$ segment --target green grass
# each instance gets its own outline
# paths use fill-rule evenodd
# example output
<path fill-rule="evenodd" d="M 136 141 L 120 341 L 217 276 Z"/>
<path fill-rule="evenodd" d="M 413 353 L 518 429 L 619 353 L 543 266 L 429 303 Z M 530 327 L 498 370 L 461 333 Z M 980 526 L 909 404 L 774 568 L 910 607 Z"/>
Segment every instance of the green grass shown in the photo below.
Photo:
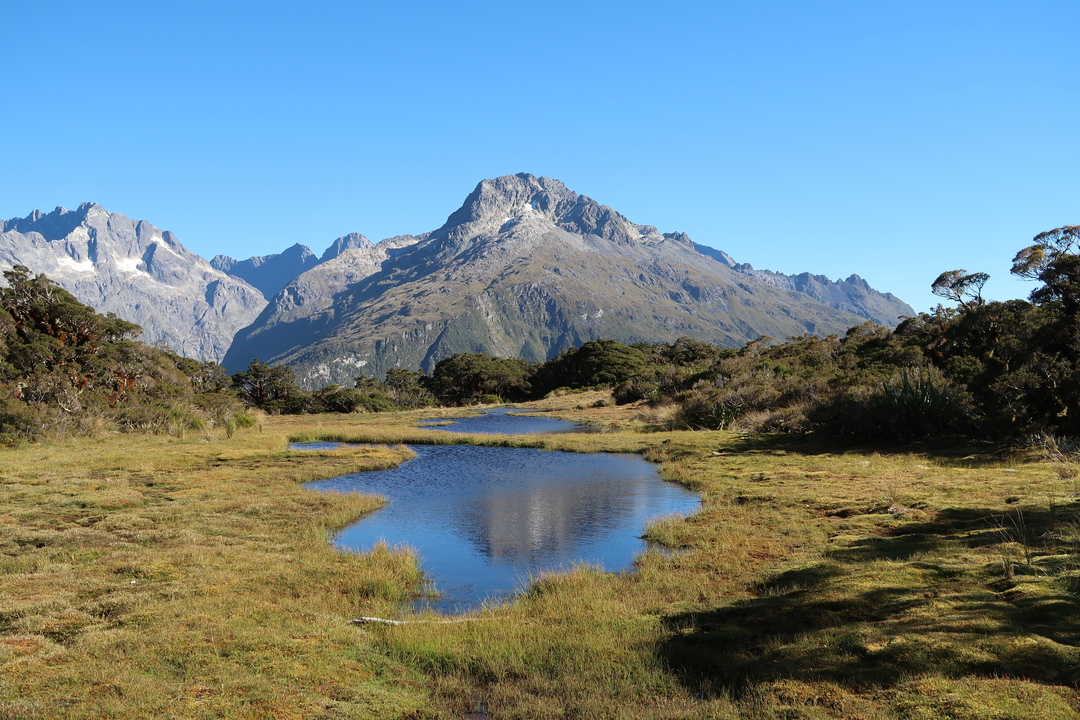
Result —
<path fill-rule="evenodd" d="M 261 419 L 261 427 L 211 439 L 113 437 L 0 451 L 0 718 L 201 717 L 463 717 L 481 708 L 489 718 L 1073 718 L 1080 712 L 1080 512 L 1073 475 L 1059 463 L 967 446 L 886 451 L 723 432 L 640 432 L 633 408 L 594 407 L 594 401 L 574 394 L 538 405 L 610 431 L 577 435 L 500 437 L 450 434 L 413 427 L 417 420 L 446 412 Z M 423 582 L 409 549 L 379 547 L 364 555 L 337 552 L 327 543 L 334 530 L 380 505 L 380 498 L 307 492 L 300 482 L 398 463 L 410 455 L 403 442 L 461 442 L 568 450 L 638 452 L 659 465 L 664 476 L 701 492 L 703 509 L 689 518 L 661 518 L 647 532 L 679 552 L 647 552 L 631 574 L 606 574 L 587 567 L 539 579 L 512 605 L 483 609 L 472 623 L 356 627 L 347 622 L 355 616 L 403 617 L 397 602 L 417 592 Z M 342 439 L 363 444 L 330 451 L 289 451 L 287 441 Z"/>

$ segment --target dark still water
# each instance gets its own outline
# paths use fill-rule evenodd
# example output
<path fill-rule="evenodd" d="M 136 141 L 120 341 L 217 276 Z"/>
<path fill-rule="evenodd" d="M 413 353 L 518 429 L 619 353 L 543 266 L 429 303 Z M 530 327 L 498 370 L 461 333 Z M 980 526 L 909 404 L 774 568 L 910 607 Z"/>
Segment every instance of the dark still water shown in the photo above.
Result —
<path fill-rule="evenodd" d="M 583 427 L 575 423 L 543 417 L 536 417 L 528 415 L 509 415 L 523 411 L 510 408 L 500 408 L 484 411 L 481 415 L 464 418 L 437 418 L 421 422 L 418 427 L 426 427 L 433 430 L 462 433 L 497 434 L 547 434 L 583 431 Z M 451 422 L 451 425 L 428 426 L 424 423 Z"/>
<path fill-rule="evenodd" d="M 366 551 L 381 539 L 393 544 L 406 544 L 418 550 L 422 567 L 442 597 L 428 604 L 444 612 L 462 612 L 478 607 L 485 599 L 500 600 L 525 587 L 530 574 L 565 569 L 579 561 L 613 570 L 628 569 L 635 555 L 646 547 L 640 537 L 647 519 L 671 513 L 691 514 L 700 503 L 697 494 L 661 480 L 654 466 L 635 455 L 566 453 L 529 449 L 453 446 L 414 446 L 417 457 L 394 469 L 361 473 L 307 484 L 313 489 L 382 494 L 390 500 L 387 506 L 342 531 L 335 541 L 338 547 Z"/>

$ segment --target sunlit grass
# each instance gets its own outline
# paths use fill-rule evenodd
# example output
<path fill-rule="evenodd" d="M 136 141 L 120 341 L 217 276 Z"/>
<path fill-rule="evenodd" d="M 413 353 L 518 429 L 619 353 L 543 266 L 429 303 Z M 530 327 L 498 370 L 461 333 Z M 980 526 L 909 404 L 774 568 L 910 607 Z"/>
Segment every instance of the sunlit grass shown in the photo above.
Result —
<path fill-rule="evenodd" d="M 83 717 L 462 717 L 482 709 L 489 718 L 1068 718 L 1080 713 L 1080 606 L 1080 523 L 1074 477 L 1057 463 L 979 448 L 937 448 L 884 452 L 808 440 L 747 436 L 726 432 L 641 432 L 640 409 L 610 407 L 580 394 L 545 401 L 544 408 L 609 429 L 599 434 L 506 437 L 452 434 L 414 427 L 419 420 L 453 415 L 443 410 L 399 414 L 268 418 L 227 438 L 105 437 L 0 451 L 0 718 Z M 405 442 L 485 444 L 567 450 L 637 452 L 660 465 L 662 476 L 701 492 L 702 509 L 689 517 L 656 518 L 642 533 L 677 552 L 644 552 L 633 573 L 609 574 L 587 567 L 536 579 L 515 603 L 483 609 L 465 623 L 352 626 L 354 616 L 412 617 L 400 604 L 422 588 L 423 578 L 410 549 L 380 546 L 363 555 L 333 550 L 333 532 L 380 505 L 381 498 L 305 491 L 301 482 L 398 464 L 412 456 Z M 331 450 L 289 450 L 290 440 L 356 443 Z"/>
<path fill-rule="evenodd" d="M 330 548 L 329 533 L 381 505 L 379 498 L 314 493 L 300 488 L 300 481 L 393 465 L 409 456 L 400 448 L 359 448 L 310 453 L 287 450 L 283 435 L 248 431 L 207 442 L 198 439 L 107 437 L 66 445 L 43 445 L 0 453 L 2 546 L 0 558 L 0 661 L 0 717 L 241 717 L 302 716 L 335 708 L 354 716 L 394 717 L 428 704 L 423 691 L 379 679 L 390 667 L 382 655 L 363 645 L 347 622 L 353 615 L 386 612 L 418 590 L 419 576 L 413 553 L 380 548 L 359 558 Z M 400 666 L 392 672 L 407 678 L 410 672 Z"/>

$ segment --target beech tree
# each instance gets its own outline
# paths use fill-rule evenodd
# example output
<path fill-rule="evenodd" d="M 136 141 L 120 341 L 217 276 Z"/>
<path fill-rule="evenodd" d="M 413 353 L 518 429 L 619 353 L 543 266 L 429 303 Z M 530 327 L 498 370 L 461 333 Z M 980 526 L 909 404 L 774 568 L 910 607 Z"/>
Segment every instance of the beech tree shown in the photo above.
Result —
<path fill-rule="evenodd" d="M 437 397 L 444 403 L 461 405 L 478 403 L 486 395 L 496 396 L 503 400 L 514 401 L 526 399 L 531 386 L 529 381 L 535 370 L 535 366 L 526 360 L 496 358 L 481 354 L 458 353 L 437 363 L 432 376 L 432 386 Z"/>
<path fill-rule="evenodd" d="M 1030 300 L 1036 304 L 1059 303 L 1069 319 L 1076 320 L 1080 315 L 1080 255 L 1073 251 L 1080 245 L 1080 226 L 1065 226 L 1036 235 L 1033 244 L 1019 251 L 1014 258 L 1011 272 L 1023 278 L 1040 281 L 1042 285 L 1031 293 Z"/>
<path fill-rule="evenodd" d="M 981 290 L 989 278 L 988 274 L 982 272 L 969 274 L 963 269 L 943 272 L 932 284 L 931 289 L 933 294 L 940 296 L 959 303 L 963 307 L 970 305 L 982 305 L 984 301 L 981 294 Z"/>
<path fill-rule="evenodd" d="M 608 385 L 614 386 L 640 374 L 649 366 L 649 358 L 643 351 L 615 340 L 604 339 L 590 341 L 575 349 L 568 350 L 558 357 L 545 363 L 540 369 L 534 382 L 540 392 L 549 392 L 560 387 L 586 387 Z"/>
<path fill-rule="evenodd" d="M 235 373 L 232 377 L 233 384 L 244 401 L 261 409 L 280 412 L 285 402 L 302 392 L 295 384 L 295 373 L 287 366 L 270 366 L 255 358 L 249 365 L 246 371 Z"/>

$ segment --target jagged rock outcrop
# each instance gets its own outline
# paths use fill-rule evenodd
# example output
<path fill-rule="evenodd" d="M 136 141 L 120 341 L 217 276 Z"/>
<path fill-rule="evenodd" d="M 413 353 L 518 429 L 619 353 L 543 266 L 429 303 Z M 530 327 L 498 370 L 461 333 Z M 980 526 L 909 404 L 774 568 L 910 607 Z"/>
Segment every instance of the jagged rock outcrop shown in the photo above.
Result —
<path fill-rule="evenodd" d="M 545 360 L 565 349 L 596 338 L 657 342 L 688 336 L 735 347 L 764 334 L 778 339 L 805 333 L 841 333 L 867 318 L 820 302 L 804 292 L 736 270 L 730 258 L 717 250 L 707 257 L 684 233 L 660 233 L 655 227 L 634 224 L 615 210 L 570 190 L 557 180 L 522 174 L 482 181 L 440 228 L 417 238 L 378 261 L 366 255 L 354 262 L 359 272 L 340 267 L 315 267 L 286 286 L 252 326 L 239 333 L 224 362 L 233 370 L 256 358 L 291 365 L 307 386 L 348 382 L 359 373 L 381 374 L 391 367 L 432 368 L 437 361 L 458 351 Z"/>
<path fill-rule="evenodd" d="M 297 276 L 272 298 L 255 323 L 263 328 L 264 333 L 279 325 L 288 327 L 290 332 L 297 332 L 304 322 L 332 308 L 335 296 L 380 271 L 384 263 L 401 250 L 420 241 L 420 237 L 404 235 L 386 239 L 374 245 L 361 235 L 354 234 L 345 238 L 355 237 L 362 238 L 364 243 L 345 244 L 342 237 L 323 254 L 324 260 L 311 269 Z"/>
<path fill-rule="evenodd" d="M 353 249 L 369 249 L 373 247 L 372 242 L 365 236 L 359 233 L 349 233 L 347 235 L 337 238 L 324 252 L 320 258 L 320 262 L 325 262 L 337 257 L 346 250 Z"/>
<path fill-rule="evenodd" d="M 173 235 L 146 222 L 109 212 L 95 203 L 84 203 L 72 212 L 60 207 L 47 214 L 36 210 L 26 217 L 3 221 L 0 234 L 0 269 L 22 264 L 35 273 L 43 273 L 102 314 L 109 312 L 143 327 L 142 339 L 147 342 L 161 342 L 177 352 L 196 359 L 221 361 L 237 330 L 250 324 L 267 303 L 260 292 L 249 284 L 217 270 L 204 259 L 183 247 Z"/>
<path fill-rule="evenodd" d="M 729 267 L 735 267 L 737 264 L 726 252 L 707 246 L 694 243 L 694 247 L 698 252 L 719 262 Z"/>
<path fill-rule="evenodd" d="M 337 239 L 326 249 L 321 257 L 316 257 L 307 245 L 296 244 L 281 253 L 254 257 L 239 261 L 227 255 L 216 255 L 211 261 L 212 266 L 234 277 L 240 278 L 259 289 L 268 301 L 272 299 L 297 277 L 310 269 L 337 258 L 347 251 L 355 249 L 369 250 L 375 247 L 368 238 L 359 233 L 351 233 Z M 350 282 L 363 276 L 361 268 L 366 263 L 364 254 L 356 255 L 360 267 L 353 269 L 341 269 L 337 274 L 343 282 Z M 336 273 L 332 270 L 324 269 L 325 279 L 315 283 L 316 288 L 330 288 L 326 283 Z"/>
<path fill-rule="evenodd" d="M 252 257 L 245 260 L 237 260 L 225 255 L 217 255 L 210 262 L 211 266 L 229 275 L 243 280 L 261 291 L 265 299 L 270 299 L 299 274 L 319 264 L 320 261 L 308 247 L 297 243 L 281 253 Z"/>
<path fill-rule="evenodd" d="M 854 274 L 845 279 L 834 281 L 823 275 L 816 275 L 806 272 L 795 275 L 788 275 L 767 270 L 755 270 L 750 264 L 734 264 L 732 269 L 758 279 L 770 286 L 801 292 L 831 307 L 858 315 L 887 326 L 896 325 L 902 316 L 914 316 L 915 312 L 911 307 L 892 294 L 875 291 L 860 275 Z"/>

